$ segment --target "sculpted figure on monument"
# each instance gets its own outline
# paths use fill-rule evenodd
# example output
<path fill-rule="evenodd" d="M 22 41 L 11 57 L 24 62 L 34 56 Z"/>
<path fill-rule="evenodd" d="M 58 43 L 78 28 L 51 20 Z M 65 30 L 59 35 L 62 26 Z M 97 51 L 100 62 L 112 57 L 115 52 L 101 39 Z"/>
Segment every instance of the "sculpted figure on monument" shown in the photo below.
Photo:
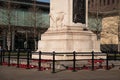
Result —
<path fill-rule="evenodd" d="M 49 15 L 51 19 L 53 24 L 51 25 L 54 27 L 58 27 L 56 28 L 61 27 L 63 26 L 64 15 L 64 12 L 60 11 L 62 12 L 54 12 L 53 8 L 51 12 Z"/>

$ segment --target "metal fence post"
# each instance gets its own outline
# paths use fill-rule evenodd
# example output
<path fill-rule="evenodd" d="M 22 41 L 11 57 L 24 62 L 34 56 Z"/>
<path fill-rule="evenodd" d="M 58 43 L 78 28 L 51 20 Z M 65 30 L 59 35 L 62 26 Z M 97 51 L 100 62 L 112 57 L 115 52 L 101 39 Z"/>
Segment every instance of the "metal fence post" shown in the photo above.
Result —
<path fill-rule="evenodd" d="M 55 51 L 53 51 L 53 63 L 52 61 L 53 65 L 51 66 L 53 66 L 52 71 L 52 73 L 55 73 Z"/>
<path fill-rule="evenodd" d="M 4 59 L 5 55 L 5 50 L 3 50 L 2 59 L 3 57 L 2 61 L 3 59 L 2 63 L 3 62 L 6 60 Z"/>
<path fill-rule="evenodd" d="M 107 57 L 106 62 L 106 70 L 109 70 L 108 58 L 108 54 L 107 52 L 107 56 L 106 59 Z"/>
<path fill-rule="evenodd" d="M 27 53 L 27 68 L 25 69 L 30 69 L 30 61 L 29 63 L 30 57 L 30 50 L 28 50 Z"/>
<path fill-rule="evenodd" d="M 38 65 L 38 70 L 41 71 L 42 71 L 41 62 L 41 56 L 42 52 L 40 50 L 39 54 L 39 58 Z"/>
<path fill-rule="evenodd" d="M 76 67 L 75 64 L 76 66 L 76 52 L 74 50 L 73 55 L 73 72 L 76 72 L 76 68 L 75 70 Z"/>
<path fill-rule="evenodd" d="M 19 64 L 20 54 L 20 50 L 18 48 L 17 57 L 17 68 L 19 68 Z"/>
<path fill-rule="evenodd" d="M 116 51 L 114 54 L 114 59 L 116 62 L 117 55 Z"/>
<path fill-rule="evenodd" d="M 92 51 L 92 71 L 94 71 L 94 51 Z"/>
<path fill-rule="evenodd" d="M 8 66 L 10 66 L 10 62 L 11 56 L 11 51 L 9 49 L 8 54 Z"/>
<path fill-rule="evenodd" d="M 3 55 L 2 54 L 2 50 L 0 50 L 0 65 L 2 65 L 2 59 Z"/>

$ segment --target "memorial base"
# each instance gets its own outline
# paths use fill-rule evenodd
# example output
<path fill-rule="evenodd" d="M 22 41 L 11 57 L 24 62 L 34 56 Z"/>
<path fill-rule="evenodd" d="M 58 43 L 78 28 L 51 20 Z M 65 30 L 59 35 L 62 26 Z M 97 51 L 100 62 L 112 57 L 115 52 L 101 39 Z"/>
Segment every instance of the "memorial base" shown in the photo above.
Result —
<path fill-rule="evenodd" d="M 69 53 L 73 53 L 73 51 L 78 52 L 89 52 L 89 54 L 77 54 L 76 59 L 76 60 L 81 59 L 81 60 L 86 59 L 92 59 L 92 54 L 90 53 L 94 50 L 96 52 L 100 52 L 100 44 L 98 39 L 97 41 L 96 35 L 92 33 L 93 32 L 87 30 L 83 30 L 83 28 L 74 26 L 65 26 L 67 27 L 55 28 L 51 28 L 47 31 L 41 36 L 41 40 L 38 43 L 38 48 L 37 52 L 42 51 L 40 52 L 44 52 L 51 53 L 47 55 L 43 53 L 41 55 L 41 59 L 46 60 L 53 60 L 53 56 L 52 53 L 54 50 L 56 54 L 55 55 L 55 60 L 73 60 L 73 54 L 69 54 Z M 33 59 L 39 59 L 39 54 L 37 54 L 33 53 L 32 56 Z M 100 58 L 104 59 L 106 58 L 106 54 L 105 56 L 95 56 L 95 59 L 102 59 Z M 63 64 L 66 65 L 68 64 L 66 63 L 60 62 L 59 65 Z M 63 54 L 58 54 L 60 53 L 65 53 Z M 73 62 L 69 63 L 70 64 Z"/>
<path fill-rule="evenodd" d="M 55 56 L 55 60 L 73 60 L 74 57 L 73 54 L 56 54 Z M 82 54 L 78 53 L 80 54 L 76 54 L 75 59 L 78 60 L 91 60 L 92 58 L 92 54 L 90 53 L 85 54 L 81 53 Z M 41 54 L 41 59 L 44 60 L 53 60 L 53 55 L 48 54 L 50 55 L 46 54 Z M 97 54 L 98 53 L 94 54 L 94 59 L 99 59 L 97 60 L 102 59 L 106 59 L 106 54 L 102 54 L 104 53 L 100 54 L 99 53 Z M 39 54 L 37 53 L 35 53 L 32 55 L 32 59 L 39 59 Z"/>
<path fill-rule="evenodd" d="M 98 41 L 95 34 L 94 34 L 90 31 L 82 30 L 84 29 L 79 27 L 73 26 L 66 26 L 68 27 L 60 28 L 50 29 L 44 33 L 41 37 L 41 39 L 38 43 L 38 48 L 37 52 L 41 51 L 44 52 L 54 52 L 52 51 L 59 52 L 74 52 L 72 51 L 81 52 L 91 52 L 93 50 L 96 52 L 100 52 L 100 44 L 99 39 Z"/>

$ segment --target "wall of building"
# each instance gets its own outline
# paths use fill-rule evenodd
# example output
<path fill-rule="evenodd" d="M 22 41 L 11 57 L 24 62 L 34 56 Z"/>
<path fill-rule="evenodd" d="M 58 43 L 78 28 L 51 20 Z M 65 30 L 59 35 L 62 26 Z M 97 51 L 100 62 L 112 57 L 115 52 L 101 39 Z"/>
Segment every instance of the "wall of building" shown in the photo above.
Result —
<path fill-rule="evenodd" d="M 101 39 L 101 48 L 104 52 L 106 50 L 109 51 L 107 50 L 112 51 L 118 51 L 118 24 L 119 16 L 109 16 L 111 17 L 107 17 L 103 18 L 102 22 L 102 26 Z"/>
<path fill-rule="evenodd" d="M 107 17 L 103 18 L 102 23 L 102 31 L 101 36 L 102 34 L 101 44 L 118 44 L 118 16 L 110 16 L 112 17 Z"/>
<path fill-rule="evenodd" d="M 89 11 L 96 11 L 97 10 L 97 6 L 101 12 L 111 11 L 117 9 L 118 9 L 119 4 L 120 0 L 89 0 Z"/>
<path fill-rule="evenodd" d="M 3 30 L 0 33 L 0 46 L 1 44 L 4 49 L 9 49 L 9 48 L 14 51 L 15 50 L 19 48 L 23 49 L 25 48 L 24 43 L 26 41 L 27 41 L 27 45 L 28 47 L 26 48 L 29 48 L 33 50 L 35 49 L 35 45 L 34 40 L 35 38 L 37 42 L 38 37 L 40 40 L 41 33 L 43 33 L 45 29 L 46 30 L 49 26 L 49 14 L 48 16 L 49 10 L 49 6 L 48 4 L 40 3 L 39 6 L 37 2 L 37 6 L 39 7 L 36 8 L 36 12 L 34 12 L 33 5 L 33 3 L 29 3 L 19 2 L 16 1 L 12 3 L 17 4 L 17 6 L 11 7 L 8 11 L 8 7 L 7 4 L 4 4 L 4 5 L 0 3 L 0 30 Z M 11 34 L 9 34 L 8 27 L 9 29 L 8 24 L 10 25 L 11 30 Z M 5 1 L 3 0 L 2 0 L 3 2 Z M 36 31 L 33 30 L 37 29 L 36 30 Z M 36 37 L 35 35 L 36 33 Z M 8 16 L 9 15 L 11 16 Z"/>
<path fill-rule="evenodd" d="M 20 26 L 33 27 L 35 19 L 34 20 L 35 16 L 34 18 L 34 12 L 32 11 L 19 9 L 15 9 L 11 11 L 10 12 L 11 20 L 10 18 L 11 25 L 18 26 Z M 44 26 L 40 24 L 43 24 L 49 25 L 49 19 L 48 12 L 41 11 L 37 11 L 36 16 L 36 23 L 37 27 L 42 27 Z M 9 21 L 8 20 L 9 16 L 8 18 L 8 11 L 4 9 L 0 9 L 0 25 L 7 25 Z M 47 27 L 49 26 L 45 26 L 43 27 Z"/>

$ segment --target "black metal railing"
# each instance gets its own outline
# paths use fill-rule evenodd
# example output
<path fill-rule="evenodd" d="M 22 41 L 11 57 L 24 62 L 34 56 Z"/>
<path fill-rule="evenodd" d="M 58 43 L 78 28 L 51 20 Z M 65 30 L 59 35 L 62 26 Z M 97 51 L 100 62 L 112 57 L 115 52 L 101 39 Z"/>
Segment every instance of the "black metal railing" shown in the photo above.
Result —
<path fill-rule="evenodd" d="M 14 65 L 18 68 L 20 68 L 21 64 L 22 66 L 21 60 L 25 60 L 26 65 L 25 63 L 24 68 L 29 69 L 31 69 L 33 66 L 34 65 L 30 66 L 31 65 L 33 60 L 36 60 L 37 63 L 36 68 L 40 71 L 44 70 L 43 69 L 42 62 L 43 64 L 42 60 L 43 62 L 42 56 L 44 55 L 51 56 L 52 58 L 48 60 L 49 59 L 45 59 L 50 62 L 48 63 L 52 65 L 49 67 L 53 68 L 51 69 L 52 71 L 50 72 L 55 73 L 56 71 L 56 64 L 57 62 L 61 62 L 63 61 L 67 63 L 68 61 L 71 62 L 70 65 L 72 62 L 72 67 L 71 65 L 72 69 L 70 69 L 74 72 L 78 71 L 77 70 L 76 67 L 77 69 L 76 63 L 77 65 L 78 60 L 80 64 L 80 61 L 89 61 L 92 63 L 86 68 L 92 69 L 90 70 L 94 71 L 96 66 L 95 65 L 95 60 L 103 60 L 107 63 L 104 64 L 106 70 L 109 70 L 111 66 L 112 68 L 114 65 L 115 64 L 110 65 L 109 62 L 110 60 L 114 60 L 115 61 L 120 60 L 120 58 L 119 58 L 120 56 L 118 56 L 117 57 L 117 53 L 113 54 L 110 53 L 112 52 L 110 52 L 103 54 L 99 52 L 99 53 L 93 51 L 91 52 L 76 52 L 74 51 L 70 53 L 71 52 L 58 53 L 54 51 L 52 52 L 33 52 L 34 55 L 34 53 L 38 54 L 38 58 L 36 59 L 32 59 L 31 56 L 32 52 L 29 50 L 28 50 L 24 53 L 27 55 L 22 56 L 24 55 L 21 55 L 22 52 L 19 48 L 18 51 L 17 50 L 16 55 L 13 56 L 11 52 L 11 51 L 6 52 L 4 51 L 0 51 L 0 64 L 1 66 L 5 64 L 9 66 L 11 66 L 11 64 L 13 64 L 11 60 L 15 60 L 14 59 L 16 60 L 16 65 Z M 61 56 L 62 55 L 66 55 L 71 56 L 71 59 L 56 59 L 57 56 Z M 78 56 L 88 56 L 92 58 L 89 59 L 79 59 Z M 97 56 L 106 56 L 106 58 L 104 59 L 98 59 L 94 58 Z M 79 69 L 82 69 L 86 67 L 86 65 L 81 66 L 83 67 L 79 67 Z M 67 68 L 68 70 L 69 66 L 63 66 Z M 103 65 L 99 64 L 99 68 L 100 67 Z M 120 67 L 120 64 L 118 64 L 119 65 Z M 34 61 L 33 63 L 35 63 Z"/>

